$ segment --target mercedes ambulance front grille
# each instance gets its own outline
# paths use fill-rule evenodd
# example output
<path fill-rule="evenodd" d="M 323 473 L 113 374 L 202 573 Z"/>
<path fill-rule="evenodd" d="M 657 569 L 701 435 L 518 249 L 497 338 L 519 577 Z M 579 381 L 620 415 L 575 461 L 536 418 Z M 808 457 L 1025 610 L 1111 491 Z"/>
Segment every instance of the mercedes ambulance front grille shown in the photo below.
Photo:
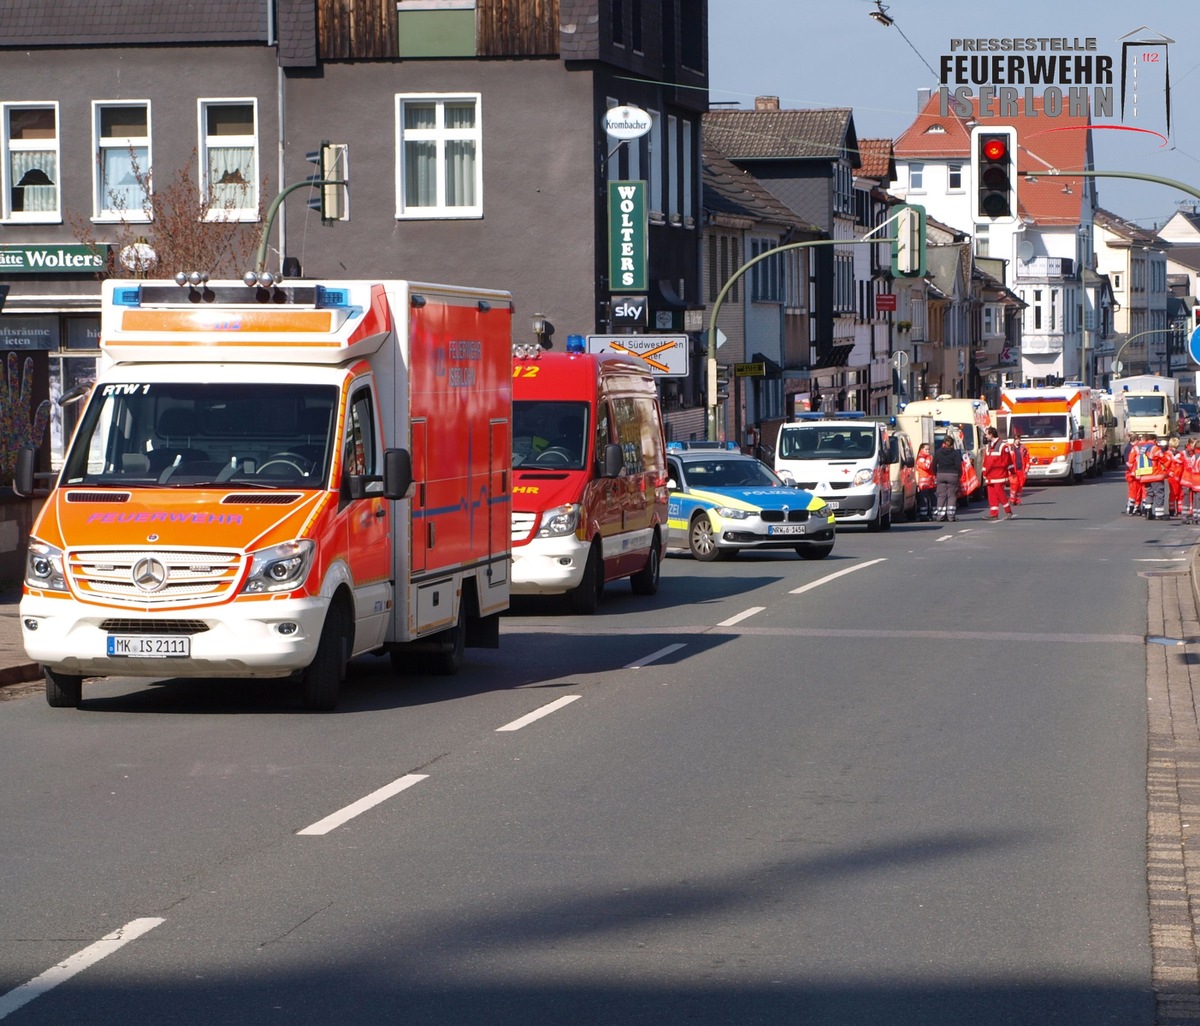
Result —
<path fill-rule="evenodd" d="M 174 620 L 122 619 L 106 619 L 100 625 L 100 629 L 108 633 L 154 635 L 193 635 L 205 632 L 211 628 L 204 621 L 185 619 Z"/>
<path fill-rule="evenodd" d="M 513 511 L 511 518 L 511 538 L 513 542 L 523 542 L 529 537 L 537 522 L 537 514 Z"/>
<path fill-rule="evenodd" d="M 240 553 L 226 551 L 121 549 L 117 550 L 76 550 L 67 554 L 66 569 L 74 589 L 83 599 L 124 601 L 144 605 L 165 606 L 184 603 L 205 603 L 222 601 L 230 595 L 241 576 L 242 558 Z"/>

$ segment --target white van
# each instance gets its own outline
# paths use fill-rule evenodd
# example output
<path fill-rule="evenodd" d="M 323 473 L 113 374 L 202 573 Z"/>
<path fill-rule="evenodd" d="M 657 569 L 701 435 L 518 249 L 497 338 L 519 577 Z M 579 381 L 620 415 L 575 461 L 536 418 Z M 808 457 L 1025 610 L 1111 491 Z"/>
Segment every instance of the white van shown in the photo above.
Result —
<path fill-rule="evenodd" d="M 781 425 L 776 441 L 774 470 L 796 487 L 818 494 L 833 509 L 837 524 L 864 524 L 871 532 L 891 528 L 893 510 L 891 471 L 893 456 L 887 425 L 858 413 L 843 413 L 831 417 L 820 414 L 799 414 L 795 421 Z"/>

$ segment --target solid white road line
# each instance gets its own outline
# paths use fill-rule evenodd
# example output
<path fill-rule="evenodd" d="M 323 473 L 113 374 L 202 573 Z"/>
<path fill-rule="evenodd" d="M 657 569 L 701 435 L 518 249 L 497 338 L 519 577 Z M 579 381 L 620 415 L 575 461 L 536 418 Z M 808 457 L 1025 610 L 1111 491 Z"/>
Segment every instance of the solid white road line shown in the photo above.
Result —
<path fill-rule="evenodd" d="M 745 619 L 762 611 L 767 607 L 751 607 L 736 615 L 728 619 L 717 624 L 718 627 L 728 627 L 733 626 Z"/>
<path fill-rule="evenodd" d="M 298 835 L 323 835 L 328 833 L 364 812 L 406 789 L 427 778 L 428 774 L 408 774 L 377 790 L 323 819 L 305 828 L 298 831 Z"/>
<path fill-rule="evenodd" d="M 685 647 L 682 643 L 677 643 L 658 650 L 643 658 L 625 665 L 623 668 L 628 669 L 634 669 L 643 667 Z"/>
<path fill-rule="evenodd" d="M 579 699 L 581 695 L 568 695 L 560 698 L 522 717 L 496 729 L 496 732 L 509 731 L 516 731 L 530 724 Z"/>
<path fill-rule="evenodd" d="M 45 972 L 0 997 L 0 1020 L 25 1004 L 74 976 L 164 922 L 162 918 L 147 917 L 133 920 L 88 947 L 64 960 Z"/>
<path fill-rule="evenodd" d="M 801 594 L 846 575 L 886 561 L 886 558 L 880 558 L 852 566 L 790 591 L 789 594 Z"/>

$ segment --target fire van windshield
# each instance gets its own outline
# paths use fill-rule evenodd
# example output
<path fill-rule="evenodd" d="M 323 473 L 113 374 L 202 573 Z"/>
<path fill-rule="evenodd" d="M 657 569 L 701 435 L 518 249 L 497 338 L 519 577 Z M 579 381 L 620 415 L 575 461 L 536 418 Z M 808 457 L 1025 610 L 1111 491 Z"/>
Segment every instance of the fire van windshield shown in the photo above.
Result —
<path fill-rule="evenodd" d="M 329 385 L 297 384 L 171 383 L 110 383 L 100 387 L 88 406 L 65 462 L 62 483 L 68 485 L 110 485 L 120 487 L 197 487 L 230 482 L 242 487 L 324 488 L 332 466 L 333 411 L 337 408 L 338 390 Z"/>

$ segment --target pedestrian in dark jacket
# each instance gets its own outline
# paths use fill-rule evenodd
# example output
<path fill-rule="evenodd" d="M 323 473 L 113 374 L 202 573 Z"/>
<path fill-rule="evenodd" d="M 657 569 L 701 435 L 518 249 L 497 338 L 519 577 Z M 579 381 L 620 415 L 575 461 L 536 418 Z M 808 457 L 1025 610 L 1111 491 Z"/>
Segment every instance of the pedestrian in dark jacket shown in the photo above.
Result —
<path fill-rule="evenodd" d="M 942 521 L 956 521 L 957 500 L 963 465 L 962 451 L 955 445 L 955 440 L 951 433 L 947 432 L 941 445 L 935 453 L 933 459 L 933 466 L 936 482 L 937 506 L 936 519 Z"/>

